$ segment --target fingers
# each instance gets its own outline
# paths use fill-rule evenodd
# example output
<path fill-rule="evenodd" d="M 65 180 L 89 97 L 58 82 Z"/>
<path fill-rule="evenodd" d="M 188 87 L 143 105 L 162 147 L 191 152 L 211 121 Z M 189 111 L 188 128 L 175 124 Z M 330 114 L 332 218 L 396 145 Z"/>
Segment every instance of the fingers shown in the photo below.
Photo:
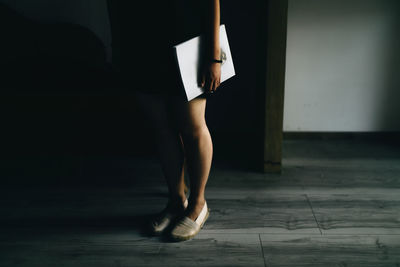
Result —
<path fill-rule="evenodd" d="M 205 84 L 204 86 L 205 92 L 210 92 L 212 88 L 211 89 L 212 84 L 212 80 L 208 77 L 207 76 L 205 80 Z"/>
<path fill-rule="evenodd" d="M 211 93 L 212 91 L 215 92 L 220 85 L 220 80 L 218 79 L 206 79 L 205 85 L 202 87 L 204 88 L 206 92 Z"/>
<path fill-rule="evenodd" d="M 216 86 L 215 91 L 220 85 L 220 79 L 219 77 L 216 81 Z"/>
<path fill-rule="evenodd" d="M 216 91 L 217 89 L 220 85 L 220 78 L 214 79 L 206 75 L 203 75 L 202 78 L 201 83 L 201 87 L 204 88 L 205 92 L 211 93 L 212 91 Z"/>
<path fill-rule="evenodd" d="M 211 90 L 216 91 L 217 89 L 220 85 L 220 79 L 214 79 L 212 83 L 212 87 Z"/>
<path fill-rule="evenodd" d="M 200 87 L 204 88 L 205 84 L 205 76 L 203 73 L 201 76 L 200 83 Z"/>
<path fill-rule="evenodd" d="M 210 91 L 215 91 L 216 89 L 216 81 L 214 80 L 212 80 L 210 88 Z"/>

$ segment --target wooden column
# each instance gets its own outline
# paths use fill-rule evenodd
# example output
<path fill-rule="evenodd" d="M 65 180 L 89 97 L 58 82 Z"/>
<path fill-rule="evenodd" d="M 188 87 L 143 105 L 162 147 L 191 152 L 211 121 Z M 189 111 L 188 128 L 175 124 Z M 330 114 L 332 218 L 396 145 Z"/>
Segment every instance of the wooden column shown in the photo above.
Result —
<path fill-rule="evenodd" d="M 267 54 L 266 77 L 265 109 L 264 128 L 264 172 L 280 172 L 282 164 L 282 148 L 283 116 L 284 91 L 285 79 L 286 46 L 287 24 L 287 20 L 288 0 L 268 0 L 267 25 Z"/>

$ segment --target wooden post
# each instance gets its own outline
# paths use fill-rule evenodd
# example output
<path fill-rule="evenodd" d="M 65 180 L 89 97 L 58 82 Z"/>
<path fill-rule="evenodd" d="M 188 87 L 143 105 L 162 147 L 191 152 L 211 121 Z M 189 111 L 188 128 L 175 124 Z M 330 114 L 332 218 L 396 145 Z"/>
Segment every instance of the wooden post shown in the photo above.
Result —
<path fill-rule="evenodd" d="M 288 0 L 268 0 L 267 27 L 267 54 L 266 77 L 265 109 L 264 132 L 264 172 L 280 172 L 282 164 L 282 151 L 283 113 L 285 74 L 286 52 L 287 18 Z"/>

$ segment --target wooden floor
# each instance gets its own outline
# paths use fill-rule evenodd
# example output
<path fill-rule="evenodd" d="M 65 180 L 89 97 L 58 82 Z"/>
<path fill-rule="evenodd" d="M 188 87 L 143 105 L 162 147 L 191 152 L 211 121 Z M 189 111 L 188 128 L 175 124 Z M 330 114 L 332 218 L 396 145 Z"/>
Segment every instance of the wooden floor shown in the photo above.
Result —
<path fill-rule="evenodd" d="M 25 186 L 15 184 L 1 187 L 0 266 L 34 267 L 63 266 L 85 267 L 138 266 L 335 266 L 400 266 L 400 150 L 398 146 L 381 143 L 345 140 L 287 140 L 284 144 L 283 174 L 263 174 L 246 170 L 222 161 L 214 162 L 207 187 L 206 198 L 211 211 L 210 216 L 200 234 L 192 240 L 179 243 L 172 243 L 157 237 L 149 237 L 141 232 L 143 224 L 151 215 L 164 207 L 167 193 L 160 168 L 156 160 L 149 158 L 85 158 L 80 179 L 91 176 L 90 183 L 49 183 L 53 185 L 36 185 L 32 182 Z"/>

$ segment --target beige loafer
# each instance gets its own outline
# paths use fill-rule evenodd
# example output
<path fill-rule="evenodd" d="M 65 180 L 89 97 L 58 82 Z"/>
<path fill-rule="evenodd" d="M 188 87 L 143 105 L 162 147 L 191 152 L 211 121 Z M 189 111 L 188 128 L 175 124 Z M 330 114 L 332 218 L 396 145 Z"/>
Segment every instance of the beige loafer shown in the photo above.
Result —
<path fill-rule="evenodd" d="M 150 226 L 150 230 L 153 235 L 161 235 L 165 230 L 169 225 L 170 227 L 171 222 L 179 216 L 182 214 L 180 213 L 184 211 L 183 209 L 181 212 L 175 213 L 168 212 L 167 210 L 163 210 L 158 216 L 158 217 L 151 221 Z M 186 199 L 184 203 L 184 209 L 186 209 L 188 205 L 188 200 Z"/>
<path fill-rule="evenodd" d="M 209 211 L 206 201 L 204 205 L 204 206 L 199 215 L 196 219 L 195 221 L 191 220 L 189 217 L 183 216 L 183 218 L 178 221 L 172 230 L 170 234 L 170 236 L 173 240 L 178 241 L 183 241 L 188 240 L 192 238 L 197 235 L 200 230 L 209 216 Z"/>

